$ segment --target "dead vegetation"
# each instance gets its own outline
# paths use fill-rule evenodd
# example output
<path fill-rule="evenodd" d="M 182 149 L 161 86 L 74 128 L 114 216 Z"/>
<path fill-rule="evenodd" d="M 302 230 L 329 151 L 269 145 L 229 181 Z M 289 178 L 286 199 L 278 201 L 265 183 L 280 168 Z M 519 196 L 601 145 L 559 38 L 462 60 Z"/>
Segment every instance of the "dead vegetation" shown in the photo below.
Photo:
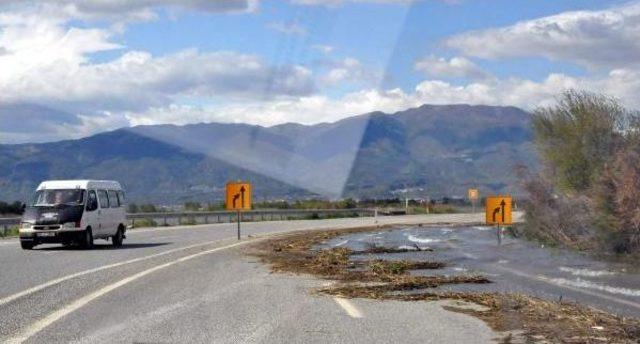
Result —
<path fill-rule="evenodd" d="M 353 254 L 385 254 L 402 253 L 422 251 L 433 251 L 432 248 L 425 247 L 421 247 L 417 245 L 406 247 L 401 248 L 389 247 L 384 246 L 373 243 L 366 243 L 366 248 L 361 251 L 354 251 Z"/>
<path fill-rule="evenodd" d="M 370 272 L 376 275 L 399 275 L 404 274 L 411 270 L 441 269 L 446 265 L 442 262 L 420 261 L 409 261 L 405 260 L 395 261 L 376 259 L 376 260 L 360 262 L 360 265 L 367 265 Z"/>
<path fill-rule="evenodd" d="M 638 343 L 640 338 L 640 320 L 621 317 L 571 303 L 550 301 L 519 294 L 457 292 L 438 290 L 438 286 L 460 284 L 480 284 L 491 283 L 486 277 L 474 275 L 449 276 L 435 275 L 426 276 L 412 275 L 409 271 L 427 269 L 439 269 L 445 267 L 444 263 L 435 261 L 383 260 L 379 256 L 387 252 L 398 253 L 395 249 L 372 245 L 365 251 L 353 251 L 344 247 L 320 249 L 313 248 L 335 237 L 361 232 L 379 230 L 381 228 L 362 228 L 356 229 L 297 233 L 262 242 L 253 247 L 252 254 L 259 257 L 275 271 L 308 274 L 336 281 L 335 285 L 315 290 L 319 293 L 343 297 L 406 301 L 421 301 L 454 300 L 445 309 L 471 315 L 480 318 L 496 331 L 505 332 L 503 343 L 517 342 L 515 333 L 527 342 L 536 343 Z M 354 254 L 364 254 L 365 252 L 377 255 L 376 259 L 366 260 L 350 260 Z M 458 307 L 455 302 L 468 303 L 483 306 L 479 308 Z"/>

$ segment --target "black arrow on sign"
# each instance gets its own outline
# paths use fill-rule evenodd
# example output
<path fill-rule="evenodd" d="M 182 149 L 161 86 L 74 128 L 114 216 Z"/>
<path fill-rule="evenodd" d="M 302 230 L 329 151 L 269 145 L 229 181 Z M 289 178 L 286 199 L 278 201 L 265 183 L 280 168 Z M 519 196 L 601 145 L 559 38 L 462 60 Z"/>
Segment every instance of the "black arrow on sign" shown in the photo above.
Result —
<path fill-rule="evenodd" d="M 500 202 L 502 217 L 502 223 L 506 222 L 505 221 L 505 207 L 506 203 L 504 199 L 502 199 L 501 204 Z"/>
<path fill-rule="evenodd" d="M 233 197 L 233 206 L 234 210 L 236 207 L 237 209 L 236 202 L 240 196 L 239 194 L 235 194 Z"/>
<path fill-rule="evenodd" d="M 246 190 L 244 186 L 243 185 L 240 189 L 241 201 L 241 205 L 243 209 L 245 206 L 245 192 Z"/>
<path fill-rule="evenodd" d="M 498 212 L 500 212 L 501 207 L 496 207 L 493 212 L 492 219 L 493 219 L 492 222 L 496 223 L 496 216 Z"/>

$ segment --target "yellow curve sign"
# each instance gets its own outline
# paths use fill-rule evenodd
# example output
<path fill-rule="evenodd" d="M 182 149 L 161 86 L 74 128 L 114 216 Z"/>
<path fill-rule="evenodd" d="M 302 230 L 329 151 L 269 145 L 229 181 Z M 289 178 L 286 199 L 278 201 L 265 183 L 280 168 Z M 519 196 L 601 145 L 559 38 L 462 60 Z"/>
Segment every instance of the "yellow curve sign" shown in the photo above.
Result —
<path fill-rule="evenodd" d="M 486 223 L 489 225 L 507 225 L 512 224 L 512 200 L 511 196 L 491 196 L 486 198 L 486 209 L 485 207 Z"/>
<path fill-rule="evenodd" d="M 225 205 L 227 210 L 251 210 L 251 184 L 247 182 L 230 182 L 226 184 L 226 190 Z"/>

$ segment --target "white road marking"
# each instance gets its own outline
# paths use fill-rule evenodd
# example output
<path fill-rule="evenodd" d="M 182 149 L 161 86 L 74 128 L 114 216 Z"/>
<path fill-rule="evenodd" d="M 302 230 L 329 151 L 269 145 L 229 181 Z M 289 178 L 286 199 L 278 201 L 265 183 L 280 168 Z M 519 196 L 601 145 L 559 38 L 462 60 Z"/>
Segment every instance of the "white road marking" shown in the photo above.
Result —
<path fill-rule="evenodd" d="M 363 316 L 361 312 L 347 299 L 338 297 L 335 297 L 334 300 L 338 305 L 342 307 L 349 316 L 353 318 L 362 318 Z"/>
<path fill-rule="evenodd" d="M 47 282 L 22 291 L 20 292 L 0 299 L 0 306 L 1 306 L 17 299 L 28 295 L 68 280 L 89 274 L 130 264 L 151 259 L 189 249 L 209 245 L 225 239 L 221 239 L 204 243 L 187 246 L 169 250 L 147 256 L 137 258 L 125 261 L 103 266 L 75 273 L 51 280 Z"/>
<path fill-rule="evenodd" d="M 52 324 L 67 315 L 81 308 L 96 299 L 118 288 L 159 270 L 169 267 L 178 263 L 190 260 L 194 258 L 246 244 L 253 241 L 244 241 L 196 253 L 188 256 L 182 257 L 167 263 L 162 264 L 140 272 L 123 279 L 112 284 L 108 285 L 69 304 L 62 308 L 57 310 L 34 323 L 16 336 L 10 339 L 5 343 L 22 343 Z"/>
<path fill-rule="evenodd" d="M 39 285 L 29 288 L 17 293 L 0 299 L 0 306 L 8 303 L 20 298 L 31 294 L 60 283 L 89 274 L 126 265 L 135 263 L 186 250 L 198 247 L 205 246 L 229 239 L 228 237 L 221 239 L 207 242 L 173 249 L 150 255 L 112 264 L 86 270 L 51 280 Z M 254 237 L 258 237 L 264 234 L 272 236 L 290 232 L 290 230 L 285 230 L 281 231 L 258 234 L 253 234 Z M 315 229 L 320 231 L 322 227 Z"/>

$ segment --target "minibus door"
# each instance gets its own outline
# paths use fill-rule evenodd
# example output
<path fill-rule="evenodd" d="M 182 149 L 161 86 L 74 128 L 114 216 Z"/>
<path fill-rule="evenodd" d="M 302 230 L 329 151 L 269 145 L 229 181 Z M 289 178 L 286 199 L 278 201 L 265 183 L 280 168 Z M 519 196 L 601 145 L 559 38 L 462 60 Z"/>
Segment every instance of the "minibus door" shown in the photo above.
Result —
<path fill-rule="evenodd" d="M 98 218 L 99 228 L 98 232 L 94 231 L 94 236 L 102 237 L 107 235 L 109 230 L 110 224 L 110 206 L 107 191 L 105 190 L 98 190 L 97 193 L 100 206 L 98 213 Z"/>
<path fill-rule="evenodd" d="M 85 226 L 91 226 L 93 234 L 96 235 L 100 230 L 100 211 L 98 204 L 98 199 L 97 194 L 95 190 L 88 190 L 88 194 L 87 198 L 86 209 L 83 216 L 85 221 Z"/>

